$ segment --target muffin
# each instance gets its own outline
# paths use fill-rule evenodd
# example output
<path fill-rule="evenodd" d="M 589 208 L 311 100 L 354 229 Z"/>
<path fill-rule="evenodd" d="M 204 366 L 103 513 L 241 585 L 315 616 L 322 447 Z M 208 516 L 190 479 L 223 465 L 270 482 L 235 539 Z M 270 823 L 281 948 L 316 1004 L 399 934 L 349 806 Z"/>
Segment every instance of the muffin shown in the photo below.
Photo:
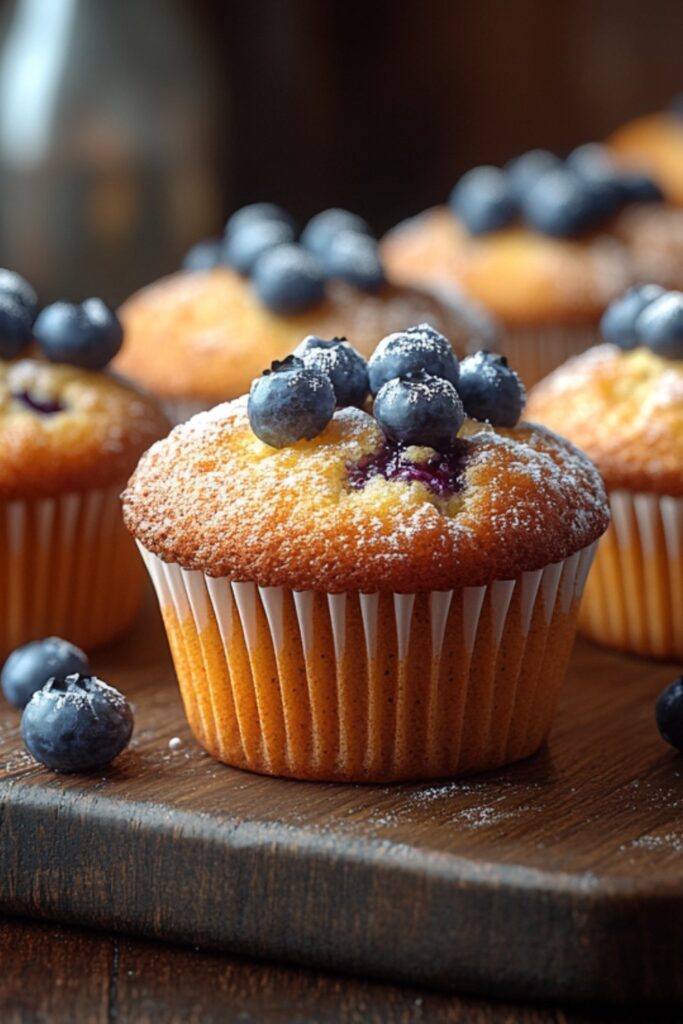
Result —
<path fill-rule="evenodd" d="M 660 202 L 662 196 L 651 181 L 638 173 L 617 170 L 601 146 L 579 147 L 564 161 L 543 150 L 533 151 L 500 168 L 478 168 L 465 175 L 454 189 L 448 206 L 436 207 L 398 226 L 386 236 L 381 248 L 388 275 L 400 282 L 445 287 L 454 282 L 498 319 L 504 329 L 503 348 L 529 387 L 571 356 L 597 343 L 599 320 L 608 303 L 633 282 L 652 279 L 671 286 L 683 282 L 683 218 Z"/>
<path fill-rule="evenodd" d="M 375 394 L 373 409 L 339 405 L 344 388 L 362 390 L 363 361 L 356 351 L 333 360 L 313 342 L 254 382 L 249 395 L 195 416 L 143 455 L 124 495 L 124 517 L 141 550 L 157 591 L 188 718 L 198 741 L 218 760 L 251 771 L 310 780 L 377 782 L 444 777 L 484 770 L 528 756 L 538 749 L 548 732 L 573 641 L 578 602 L 596 541 L 607 525 L 606 500 L 598 474 L 583 454 L 545 428 L 516 422 L 524 399 L 519 379 L 500 358 L 483 352 L 458 364 L 447 342 L 426 324 L 383 340 L 370 361 L 363 388 Z"/>
<path fill-rule="evenodd" d="M 194 413 L 243 393 L 265 364 L 287 355 L 304 335 L 352 337 L 357 348 L 369 355 L 377 338 L 418 321 L 427 321 L 451 337 L 458 352 L 463 352 L 473 337 L 481 345 L 494 345 L 496 334 L 491 320 L 462 300 L 443 301 L 416 288 L 386 283 L 375 240 L 360 231 L 364 222 L 346 211 L 325 211 L 308 223 L 301 236 L 301 244 L 293 244 L 293 231 L 272 220 L 279 208 L 260 204 L 237 212 L 228 224 L 225 242 L 193 251 L 184 270 L 139 291 L 119 311 L 125 328 L 125 343 L 115 365 L 119 372 L 157 394 L 170 418 L 179 423 Z"/>
<path fill-rule="evenodd" d="M 669 109 L 635 118 L 620 128 L 608 138 L 607 145 L 617 158 L 625 164 L 646 171 L 657 181 L 669 202 L 678 206 L 683 206 L 683 96 L 679 98 Z"/>
<path fill-rule="evenodd" d="M 646 287 L 633 290 L 607 310 L 603 325 L 608 342 L 568 362 L 532 391 L 527 412 L 532 418 L 561 431 L 590 456 L 600 471 L 608 488 L 613 523 L 601 542 L 579 616 L 582 631 L 600 643 L 645 656 L 683 658 L 683 295 Z"/>
<path fill-rule="evenodd" d="M 137 613 L 144 582 L 137 555 L 122 523 L 119 502 L 121 488 L 143 451 L 167 432 L 168 424 L 155 403 L 107 375 L 33 359 L 0 362 L 0 662 L 18 644 L 52 634 L 67 637 L 81 647 L 90 648 L 121 634 Z"/>

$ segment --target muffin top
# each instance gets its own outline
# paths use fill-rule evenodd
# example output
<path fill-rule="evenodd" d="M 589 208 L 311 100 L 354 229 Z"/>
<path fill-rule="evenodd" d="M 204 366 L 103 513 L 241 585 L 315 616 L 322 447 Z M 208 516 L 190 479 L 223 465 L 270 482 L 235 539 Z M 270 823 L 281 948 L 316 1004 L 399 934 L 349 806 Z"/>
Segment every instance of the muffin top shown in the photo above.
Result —
<path fill-rule="evenodd" d="M 664 111 L 639 117 L 629 122 L 613 133 L 607 141 L 608 146 L 618 159 L 628 165 L 646 170 L 657 180 L 669 201 L 677 205 L 683 205 L 683 110 Z M 679 103 L 683 109 L 683 103 L 679 97 Z"/>
<path fill-rule="evenodd" d="M 587 453 L 596 464 L 609 488 L 683 496 L 683 360 L 663 358 L 645 346 L 624 350 L 613 344 L 604 344 L 575 357 L 555 371 L 532 391 L 527 407 L 527 414 L 552 428 L 559 430 Z"/>
<path fill-rule="evenodd" d="M 306 334 L 349 337 L 360 351 L 369 354 L 378 337 L 424 319 L 450 336 L 456 351 L 463 352 L 472 336 L 487 343 L 495 333 L 489 322 L 469 311 L 465 303 L 446 302 L 413 288 L 386 284 L 375 292 L 363 291 L 338 279 L 327 282 L 324 299 L 302 312 L 283 316 L 270 310 L 257 295 L 250 281 L 227 267 L 220 266 L 207 271 L 183 271 L 144 288 L 125 303 L 119 312 L 125 328 L 124 346 L 114 365 L 121 374 L 140 382 L 164 397 L 198 396 L 218 401 L 239 396 L 248 389 L 251 380 L 273 360 L 284 358 Z"/>
<path fill-rule="evenodd" d="M 0 499 L 34 499 L 87 490 L 119 482 L 131 472 L 143 451 L 167 432 L 168 423 L 155 402 L 110 376 L 69 366 L 30 359 L 23 359 L 13 362 L 0 362 Z"/>
<path fill-rule="evenodd" d="M 194 417 L 144 454 L 124 495 L 124 516 L 129 529 L 145 547 L 163 559 L 211 575 L 301 590 L 414 592 L 486 584 L 560 561 L 594 541 L 607 526 L 604 490 L 597 472 L 585 456 L 549 430 L 525 423 L 506 430 L 466 419 L 452 448 L 443 455 L 430 448 L 392 444 L 369 413 L 359 408 L 338 409 L 320 436 L 277 449 L 262 442 L 251 430 L 245 397 Z"/>

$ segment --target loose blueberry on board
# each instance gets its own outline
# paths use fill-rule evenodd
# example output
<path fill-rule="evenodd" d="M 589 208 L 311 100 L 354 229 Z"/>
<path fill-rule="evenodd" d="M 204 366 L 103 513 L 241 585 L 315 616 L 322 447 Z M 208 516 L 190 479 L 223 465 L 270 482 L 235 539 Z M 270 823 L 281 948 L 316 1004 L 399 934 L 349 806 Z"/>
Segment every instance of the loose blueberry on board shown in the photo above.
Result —
<path fill-rule="evenodd" d="M 520 201 L 522 197 L 542 175 L 561 166 L 561 159 L 550 151 L 542 149 L 534 149 L 508 162 L 504 167 L 510 189 L 516 200 Z"/>
<path fill-rule="evenodd" d="M 333 416 L 336 402 L 334 387 L 329 378 L 317 369 L 306 367 L 301 359 L 289 355 L 283 362 L 272 362 L 271 369 L 252 382 L 248 402 L 247 411 L 252 430 L 259 439 L 273 448 L 282 448 L 304 439 L 309 440 L 321 434 Z"/>
<path fill-rule="evenodd" d="M 223 260 L 223 239 L 206 239 L 200 241 L 190 248 L 183 258 L 181 264 L 182 269 L 190 271 L 200 271 L 213 269 L 221 264 Z"/>
<path fill-rule="evenodd" d="M 245 275 L 250 274 L 261 255 L 278 245 L 295 242 L 295 232 L 291 225 L 281 221 L 262 221 L 253 223 L 233 232 L 225 238 L 224 261 L 239 273 Z"/>
<path fill-rule="evenodd" d="M 647 305 L 636 319 L 635 329 L 641 341 L 660 357 L 671 359 L 683 359 L 683 293 L 676 291 L 666 292 Z"/>
<path fill-rule="evenodd" d="M 33 315 L 27 308 L 10 293 L 0 293 L 0 358 L 7 359 L 12 359 L 19 355 L 28 344 L 32 338 Z"/>
<path fill-rule="evenodd" d="M 91 370 L 101 370 L 111 361 L 121 348 L 123 337 L 122 326 L 116 314 L 99 298 L 89 298 L 80 305 L 62 302 L 57 302 L 43 309 L 36 320 L 34 327 L 34 335 L 44 354 L 51 361 L 70 364 Z"/>
<path fill-rule="evenodd" d="M 248 205 L 237 210 L 228 220 L 225 227 L 225 234 L 226 238 L 233 234 L 241 231 L 258 223 L 269 222 L 277 222 L 287 224 L 295 234 L 297 230 L 296 223 L 289 213 L 281 207 L 272 203 L 262 202 Z"/>
<path fill-rule="evenodd" d="M 337 407 L 351 406 L 362 407 L 368 395 L 369 385 L 367 363 L 361 354 L 344 339 L 323 340 L 315 336 L 308 336 L 299 344 L 294 353 L 306 367 L 320 371 L 328 377 L 334 389 Z"/>
<path fill-rule="evenodd" d="M 0 271 L 0 294 L 10 296 L 17 302 L 24 307 L 33 322 L 38 311 L 38 297 L 32 286 L 19 273 L 3 268 Z"/>
<path fill-rule="evenodd" d="M 563 168 L 543 174 L 522 198 L 522 209 L 528 223 L 542 233 L 557 237 L 570 237 L 594 226 L 614 209 L 611 191 L 584 179 L 569 169 Z"/>
<path fill-rule="evenodd" d="M 603 315 L 600 324 L 601 334 L 606 341 L 616 345 L 623 349 L 632 349 L 642 342 L 636 330 L 636 320 L 646 307 L 664 294 L 664 289 L 658 285 L 648 284 L 635 286 L 629 289 L 610 304 Z"/>
<path fill-rule="evenodd" d="M 490 423 L 495 426 L 512 427 L 519 421 L 526 401 L 525 389 L 517 373 L 509 367 L 505 357 L 491 352 L 481 351 L 464 359 L 460 365 L 460 378 L 458 384 L 458 391 L 467 415 L 472 418 Z"/>
<path fill-rule="evenodd" d="M 94 676 L 74 673 L 62 680 L 50 679 L 41 690 L 34 693 L 23 712 L 21 725 L 25 745 L 34 758 L 52 770 L 59 772 L 78 772 L 101 767 L 109 763 L 128 745 L 133 729 L 134 721 L 130 705 L 121 693 Z"/>
<path fill-rule="evenodd" d="M 372 292 L 378 291 L 386 282 L 377 242 L 369 236 L 351 231 L 343 231 L 331 239 L 321 258 L 327 278 L 336 278 L 365 291 Z"/>
<path fill-rule="evenodd" d="M 91 670 L 87 655 L 73 644 L 57 637 L 50 637 L 45 639 L 30 642 L 15 649 L 8 657 L 0 673 L 0 681 L 5 696 L 9 703 L 20 708 L 24 708 L 34 693 L 42 688 L 50 678 L 64 679 L 68 675 L 75 673 L 87 673 Z"/>
<path fill-rule="evenodd" d="M 428 446 L 440 452 L 447 452 L 455 441 L 457 433 L 466 418 L 461 400 L 453 384 L 449 381 L 420 370 L 389 381 L 382 386 L 376 396 L 373 410 L 375 419 L 389 440 L 405 445 Z"/>
<path fill-rule="evenodd" d="M 660 733 L 664 740 L 683 753 L 683 676 L 681 676 L 664 690 L 659 696 L 656 703 L 656 722 Z"/>
<path fill-rule="evenodd" d="M 312 217 L 306 225 L 301 235 L 301 244 L 308 250 L 321 258 L 327 251 L 334 238 L 343 232 L 351 232 L 372 237 L 369 226 L 365 220 L 359 216 L 346 210 L 337 208 L 332 208 L 323 211 Z"/>
<path fill-rule="evenodd" d="M 262 254 L 253 268 L 252 277 L 253 286 L 262 302 L 272 311 L 282 315 L 296 314 L 313 307 L 323 300 L 325 293 L 325 277 L 322 265 L 316 257 L 298 245 L 286 244 L 277 246 Z"/>
<path fill-rule="evenodd" d="M 370 390 L 373 395 L 377 394 L 382 385 L 391 379 L 422 370 L 431 375 L 443 378 L 457 385 L 459 371 L 458 360 L 447 339 L 429 324 L 423 323 L 407 330 L 390 334 L 379 343 L 368 363 Z"/>
<path fill-rule="evenodd" d="M 471 234 L 480 234 L 498 230 L 508 225 L 518 213 L 518 205 L 508 175 L 498 168 L 491 166 L 475 167 L 462 177 L 451 192 L 449 204 L 453 212 L 466 227 Z"/>

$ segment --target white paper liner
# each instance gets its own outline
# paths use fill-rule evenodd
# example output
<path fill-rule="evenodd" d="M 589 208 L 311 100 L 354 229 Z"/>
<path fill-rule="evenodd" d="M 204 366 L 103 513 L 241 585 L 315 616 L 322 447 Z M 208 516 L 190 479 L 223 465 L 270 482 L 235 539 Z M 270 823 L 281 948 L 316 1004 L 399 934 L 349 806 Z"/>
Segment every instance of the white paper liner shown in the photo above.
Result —
<path fill-rule="evenodd" d="M 683 657 L 683 498 L 618 490 L 609 493 L 612 521 L 608 534 L 601 541 L 580 614 L 580 626 L 598 641 L 655 657 Z"/>
<path fill-rule="evenodd" d="M 138 571 L 133 547 L 122 520 L 120 501 L 122 482 L 108 488 L 31 501 L 11 500 L 0 504 L 0 656 L 23 642 L 55 634 L 86 647 L 105 642 L 120 633 L 137 611 L 144 584 L 144 575 Z M 121 559 L 122 545 L 130 553 L 128 558 Z"/>
<path fill-rule="evenodd" d="M 219 403 L 219 400 L 186 398 L 168 399 L 159 400 L 165 414 L 173 425 L 177 425 L 185 422 L 198 413 L 209 410 Z"/>
<path fill-rule="evenodd" d="M 581 325 L 574 326 L 548 325 L 537 327 L 507 327 L 503 333 L 502 340 L 502 352 L 507 356 L 510 366 L 518 372 L 527 388 L 531 388 L 555 369 L 571 358 L 599 343 L 600 339 L 598 327 Z"/>

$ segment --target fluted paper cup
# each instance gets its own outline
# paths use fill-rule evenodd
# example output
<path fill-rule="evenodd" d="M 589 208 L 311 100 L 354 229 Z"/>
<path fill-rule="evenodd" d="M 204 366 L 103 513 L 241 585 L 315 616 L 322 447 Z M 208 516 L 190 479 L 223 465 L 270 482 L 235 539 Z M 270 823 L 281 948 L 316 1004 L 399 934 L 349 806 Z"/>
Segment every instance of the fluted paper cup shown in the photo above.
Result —
<path fill-rule="evenodd" d="M 16 645 L 50 635 L 59 635 L 87 649 L 112 639 L 125 630 L 137 613 L 145 581 L 134 545 L 123 524 L 119 497 L 123 484 L 114 487 L 47 499 L 27 501 L 0 501 L 0 662 Z"/>
<path fill-rule="evenodd" d="M 507 357 L 510 364 L 519 374 L 527 388 L 531 388 L 551 372 L 569 359 L 601 342 L 598 327 L 582 325 L 574 326 L 548 325 L 549 326 L 507 327 L 502 334 L 502 351 Z"/>
<path fill-rule="evenodd" d="M 548 733 L 573 642 L 578 605 L 595 544 L 563 562 L 486 586 L 420 594 L 299 592 L 206 576 L 163 561 L 140 547 L 157 592 L 189 723 L 199 742 L 215 757 L 233 766 L 267 774 L 317 780 L 371 782 L 445 777 L 492 768 L 536 752 Z"/>
<path fill-rule="evenodd" d="M 618 490 L 610 493 L 611 524 L 599 544 L 594 566 L 588 580 L 580 614 L 580 628 L 591 638 L 606 645 L 643 655 L 666 658 L 683 658 L 683 498 Z"/>

